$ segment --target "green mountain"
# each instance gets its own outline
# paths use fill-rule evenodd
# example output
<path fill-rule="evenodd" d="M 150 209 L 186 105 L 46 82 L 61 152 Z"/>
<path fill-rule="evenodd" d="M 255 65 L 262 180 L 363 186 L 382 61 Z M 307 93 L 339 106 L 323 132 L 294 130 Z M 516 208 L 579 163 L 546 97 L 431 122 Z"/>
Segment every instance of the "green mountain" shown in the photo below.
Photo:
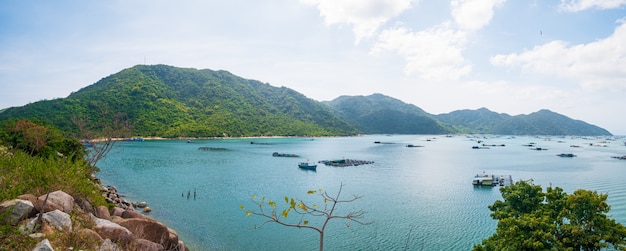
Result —
<path fill-rule="evenodd" d="M 493 112 L 485 108 L 481 108 L 477 110 L 459 110 L 444 114 L 436 115 L 435 118 L 444 123 L 454 126 L 459 132 L 468 133 L 490 134 L 494 133 L 493 128 L 502 122 L 511 117 L 510 115 L 502 113 Z"/>
<path fill-rule="evenodd" d="M 456 128 L 465 133 L 482 133 L 506 135 L 578 135 L 582 136 L 599 135 L 611 135 L 611 133 L 604 129 L 579 120 L 575 120 L 560 114 L 547 110 L 541 110 L 537 112 L 526 115 L 511 116 L 507 114 L 494 112 L 484 108 L 476 110 L 460 110 L 445 114 L 436 115 L 435 117 L 443 123 L 454 125 Z"/>
<path fill-rule="evenodd" d="M 389 133 L 398 134 L 446 134 L 452 132 L 429 114 L 418 107 L 381 94 L 374 94 L 367 96 L 341 96 L 331 101 L 326 102 L 340 117 L 353 124 L 360 132 L 370 134 L 385 134 Z"/>
<path fill-rule="evenodd" d="M 35 102 L 25 106 L 8 108 L 0 111 L 0 121 L 11 119 L 31 119 L 51 124 L 64 131 L 77 133 L 78 129 L 72 118 L 79 117 L 92 127 L 112 124 L 116 121 L 128 122 L 133 136 L 188 137 L 292 136 L 317 136 L 366 134 L 429 134 L 474 133 L 512 135 L 611 135 L 607 130 L 546 110 L 526 115 L 513 116 L 493 112 L 486 109 L 454 111 L 446 114 L 432 115 L 415 106 L 381 94 L 365 96 L 341 96 L 331 101 L 318 102 L 286 87 L 276 87 L 254 80 L 245 79 L 224 71 L 201 70 L 160 65 L 139 65 L 111 75 L 64 98 Z"/>
<path fill-rule="evenodd" d="M 22 107 L 9 108 L 0 114 L 0 120 L 12 118 L 23 118 L 38 119 L 53 124 L 62 130 L 75 132 L 77 128 L 72 121 L 72 116 L 86 117 L 90 124 L 105 124 L 117 116 L 132 124 L 132 134 L 141 136 L 186 137 L 301 135 L 317 136 L 328 135 L 350 135 L 358 132 L 350 125 L 338 118 L 324 105 L 286 87 L 275 87 L 253 80 L 244 79 L 225 71 L 202 70 L 179 68 L 162 65 L 139 65 L 109 76 L 64 98 L 33 103 Z"/>
<path fill-rule="evenodd" d="M 579 120 L 575 120 L 560 114 L 545 109 L 537 112 L 526 115 L 520 115 L 512 117 L 495 126 L 493 130 L 495 134 L 511 135 L 518 134 L 549 135 L 611 135 L 611 133 L 606 130 Z"/>

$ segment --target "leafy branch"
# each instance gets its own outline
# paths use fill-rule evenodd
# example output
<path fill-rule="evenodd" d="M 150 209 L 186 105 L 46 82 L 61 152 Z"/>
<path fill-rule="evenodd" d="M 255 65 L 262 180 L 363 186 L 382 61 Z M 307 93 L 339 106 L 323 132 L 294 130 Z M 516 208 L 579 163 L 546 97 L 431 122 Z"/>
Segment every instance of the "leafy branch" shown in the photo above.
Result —
<path fill-rule="evenodd" d="M 365 211 L 361 210 L 351 211 L 346 214 L 340 215 L 335 215 L 338 205 L 346 203 L 351 203 L 363 197 L 359 195 L 354 195 L 349 199 L 340 199 L 343 187 L 342 183 L 335 197 L 327 192 L 320 189 L 307 191 L 307 194 L 312 195 L 317 194 L 322 198 L 323 204 L 321 207 L 316 204 L 309 204 L 300 199 L 296 199 L 285 196 L 284 201 L 286 205 L 285 209 L 280 210 L 276 202 L 272 200 L 263 197 L 252 196 L 252 202 L 258 206 L 258 210 L 247 210 L 242 204 L 240 208 L 245 211 L 246 216 L 256 215 L 266 219 L 253 229 L 261 229 L 265 224 L 272 223 L 276 223 L 284 226 L 316 230 L 320 234 L 319 251 L 323 251 L 324 235 L 328 222 L 333 219 L 342 219 L 346 220 L 346 226 L 349 228 L 353 222 L 362 225 L 368 225 L 374 223 L 370 221 L 363 221 Z M 318 226 L 310 225 L 309 217 L 319 217 L 323 218 L 323 222 Z M 299 216 L 298 221 L 294 222 L 286 221 L 291 213 Z"/>

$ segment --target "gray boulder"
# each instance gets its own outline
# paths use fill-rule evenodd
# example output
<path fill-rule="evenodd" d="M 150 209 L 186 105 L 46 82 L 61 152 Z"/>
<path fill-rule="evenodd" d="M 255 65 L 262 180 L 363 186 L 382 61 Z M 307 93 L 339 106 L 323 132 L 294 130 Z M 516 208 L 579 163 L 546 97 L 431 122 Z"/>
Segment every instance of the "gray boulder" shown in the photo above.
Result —
<path fill-rule="evenodd" d="M 137 202 L 137 207 L 140 208 L 145 208 L 147 206 L 147 202 L 143 201 L 138 203 Z"/>
<path fill-rule="evenodd" d="M 49 226 L 53 227 L 55 229 L 62 231 L 66 231 L 71 232 L 72 230 L 72 224 L 71 220 L 70 215 L 64 212 L 57 210 L 51 212 L 45 213 L 42 215 L 43 220 L 47 222 Z"/>
<path fill-rule="evenodd" d="M 6 211 L 10 210 L 12 211 L 6 215 L 8 216 L 4 219 L 0 219 L 0 222 L 6 222 L 12 225 L 16 225 L 20 221 L 26 219 L 32 211 L 34 207 L 31 201 L 26 200 L 16 199 L 14 200 L 6 201 L 0 204 L 0 213 L 6 212 Z"/>
<path fill-rule="evenodd" d="M 122 249 L 116 244 L 109 239 L 105 239 L 107 240 L 104 240 L 98 249 L 98 251 L 122 251 Z"/>
<path fill-rule="evenodd" d="M 49 241 L 47 240 L 49 239 L 45 239 L 43 240 L 37 244 L 37 246 L 32 250 L 35 251 L 54 251 L 54 250 Z"/>

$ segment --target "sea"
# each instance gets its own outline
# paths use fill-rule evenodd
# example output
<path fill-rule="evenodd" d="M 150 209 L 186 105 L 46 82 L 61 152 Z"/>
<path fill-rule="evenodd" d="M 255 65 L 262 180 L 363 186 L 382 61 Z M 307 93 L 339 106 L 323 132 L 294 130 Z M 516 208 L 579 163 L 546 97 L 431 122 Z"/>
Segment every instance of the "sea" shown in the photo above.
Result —
<path fill-rule="evenodd" d="M 362 224 L 344 219 L 331 219 L 324 230 L 324 250 L 469 250 L 496 231 L 497 222 L 490 217 L 489 205 L 502 198 L 498 187 L 478 187 L 471 184 L 477 174 L 511 175 L 513 181 L 528 180 L 545 188 L 550 186 L 563 188 L 569 195 L 580 188 L 608 194 L 608 203 L 612 206 L 608 216 L 626 225 L 626 161 L 611 157 L 626 155 L 625 139 L 613 137 L 559 137 L 447 135 L 367 135 L 351 137 L 305 138 L 242 138 L 195 140 L 153 140 L 121 142 L 98 164 L 100 171 L 97 175 L 105 185 L 114 186 L 129 201 L 146 201 L 152 210 L 148 215 L 164 223 L 174 230 L 191 250 L 319 250 L 319 233 L 311 229 L 284 226 L 274 223 L 263 224 L 266 218 L 255 215 L 246 216 L 246 209 L 271 213 L 272 208 L 266 205 L 261 208 L 255 203 L 261 198 L 274 201 L 279 215 L 286 208 L 285 197 L 300 200 L 321 210 L 327 205 L 319 194 L 320 190 L 345 201 L 356 200 L 337 204 L 333 215 L 339 216 L 363 210 Z M 345 159 L 374 161 L 370 164 L 341 167 L 318 164 L 316 172 L 298 168 L 298 163 Z M 309 221 L 310 226 L 322 227 L 322 217 L 303 217 L 291 212 L 284 221 L 294 223 Z M 299 155 L 299 157 L 273 157 L 274 152 Z M 571 153 L 577 157 L 558 157 L 563 153 Z M 319 192 L 310 195 L 311 189 Z"/>

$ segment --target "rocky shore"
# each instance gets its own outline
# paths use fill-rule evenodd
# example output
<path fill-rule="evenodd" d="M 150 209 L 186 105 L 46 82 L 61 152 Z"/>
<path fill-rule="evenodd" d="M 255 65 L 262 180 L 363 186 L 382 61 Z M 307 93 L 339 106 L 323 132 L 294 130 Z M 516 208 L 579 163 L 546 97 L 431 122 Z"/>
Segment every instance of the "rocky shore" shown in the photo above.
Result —
<path fill-rule="evenodd" d="M 149 212 L 149 208 L 144 202 L 135 204 L 124 199 L 118 194 L 115 187 L 104 187 L 98 180 L 94 179 L 100 186 L 100 190 L 108 203 L 116 205 L 110 208 L 103 206 L 94 207 L 87 201 L 75 198 L 60 190 L 38 196 L 30 194 L 19 195 L 18 198 L 0 203 L 0 215 L 7 216 L 0 218 L 1 223 L 6 223 L 19 227 L 20 232 L 29 238 L 41 240 L 33 250 L 55 250 L 47 237 L 53 236 L 58 232 L 70 233 L 75 234 L 90 243 L 94 243 L 93 250 L 105 251 L 114 250 L 161 250 L 184 251 L 188 250 L 183 241 L 179 240 L 176 231 L 149 217 L 136 211 L 136 207 L 143 208 L 143 212 Z M 76 224 L 72 219 L 82 222 Z"/>

